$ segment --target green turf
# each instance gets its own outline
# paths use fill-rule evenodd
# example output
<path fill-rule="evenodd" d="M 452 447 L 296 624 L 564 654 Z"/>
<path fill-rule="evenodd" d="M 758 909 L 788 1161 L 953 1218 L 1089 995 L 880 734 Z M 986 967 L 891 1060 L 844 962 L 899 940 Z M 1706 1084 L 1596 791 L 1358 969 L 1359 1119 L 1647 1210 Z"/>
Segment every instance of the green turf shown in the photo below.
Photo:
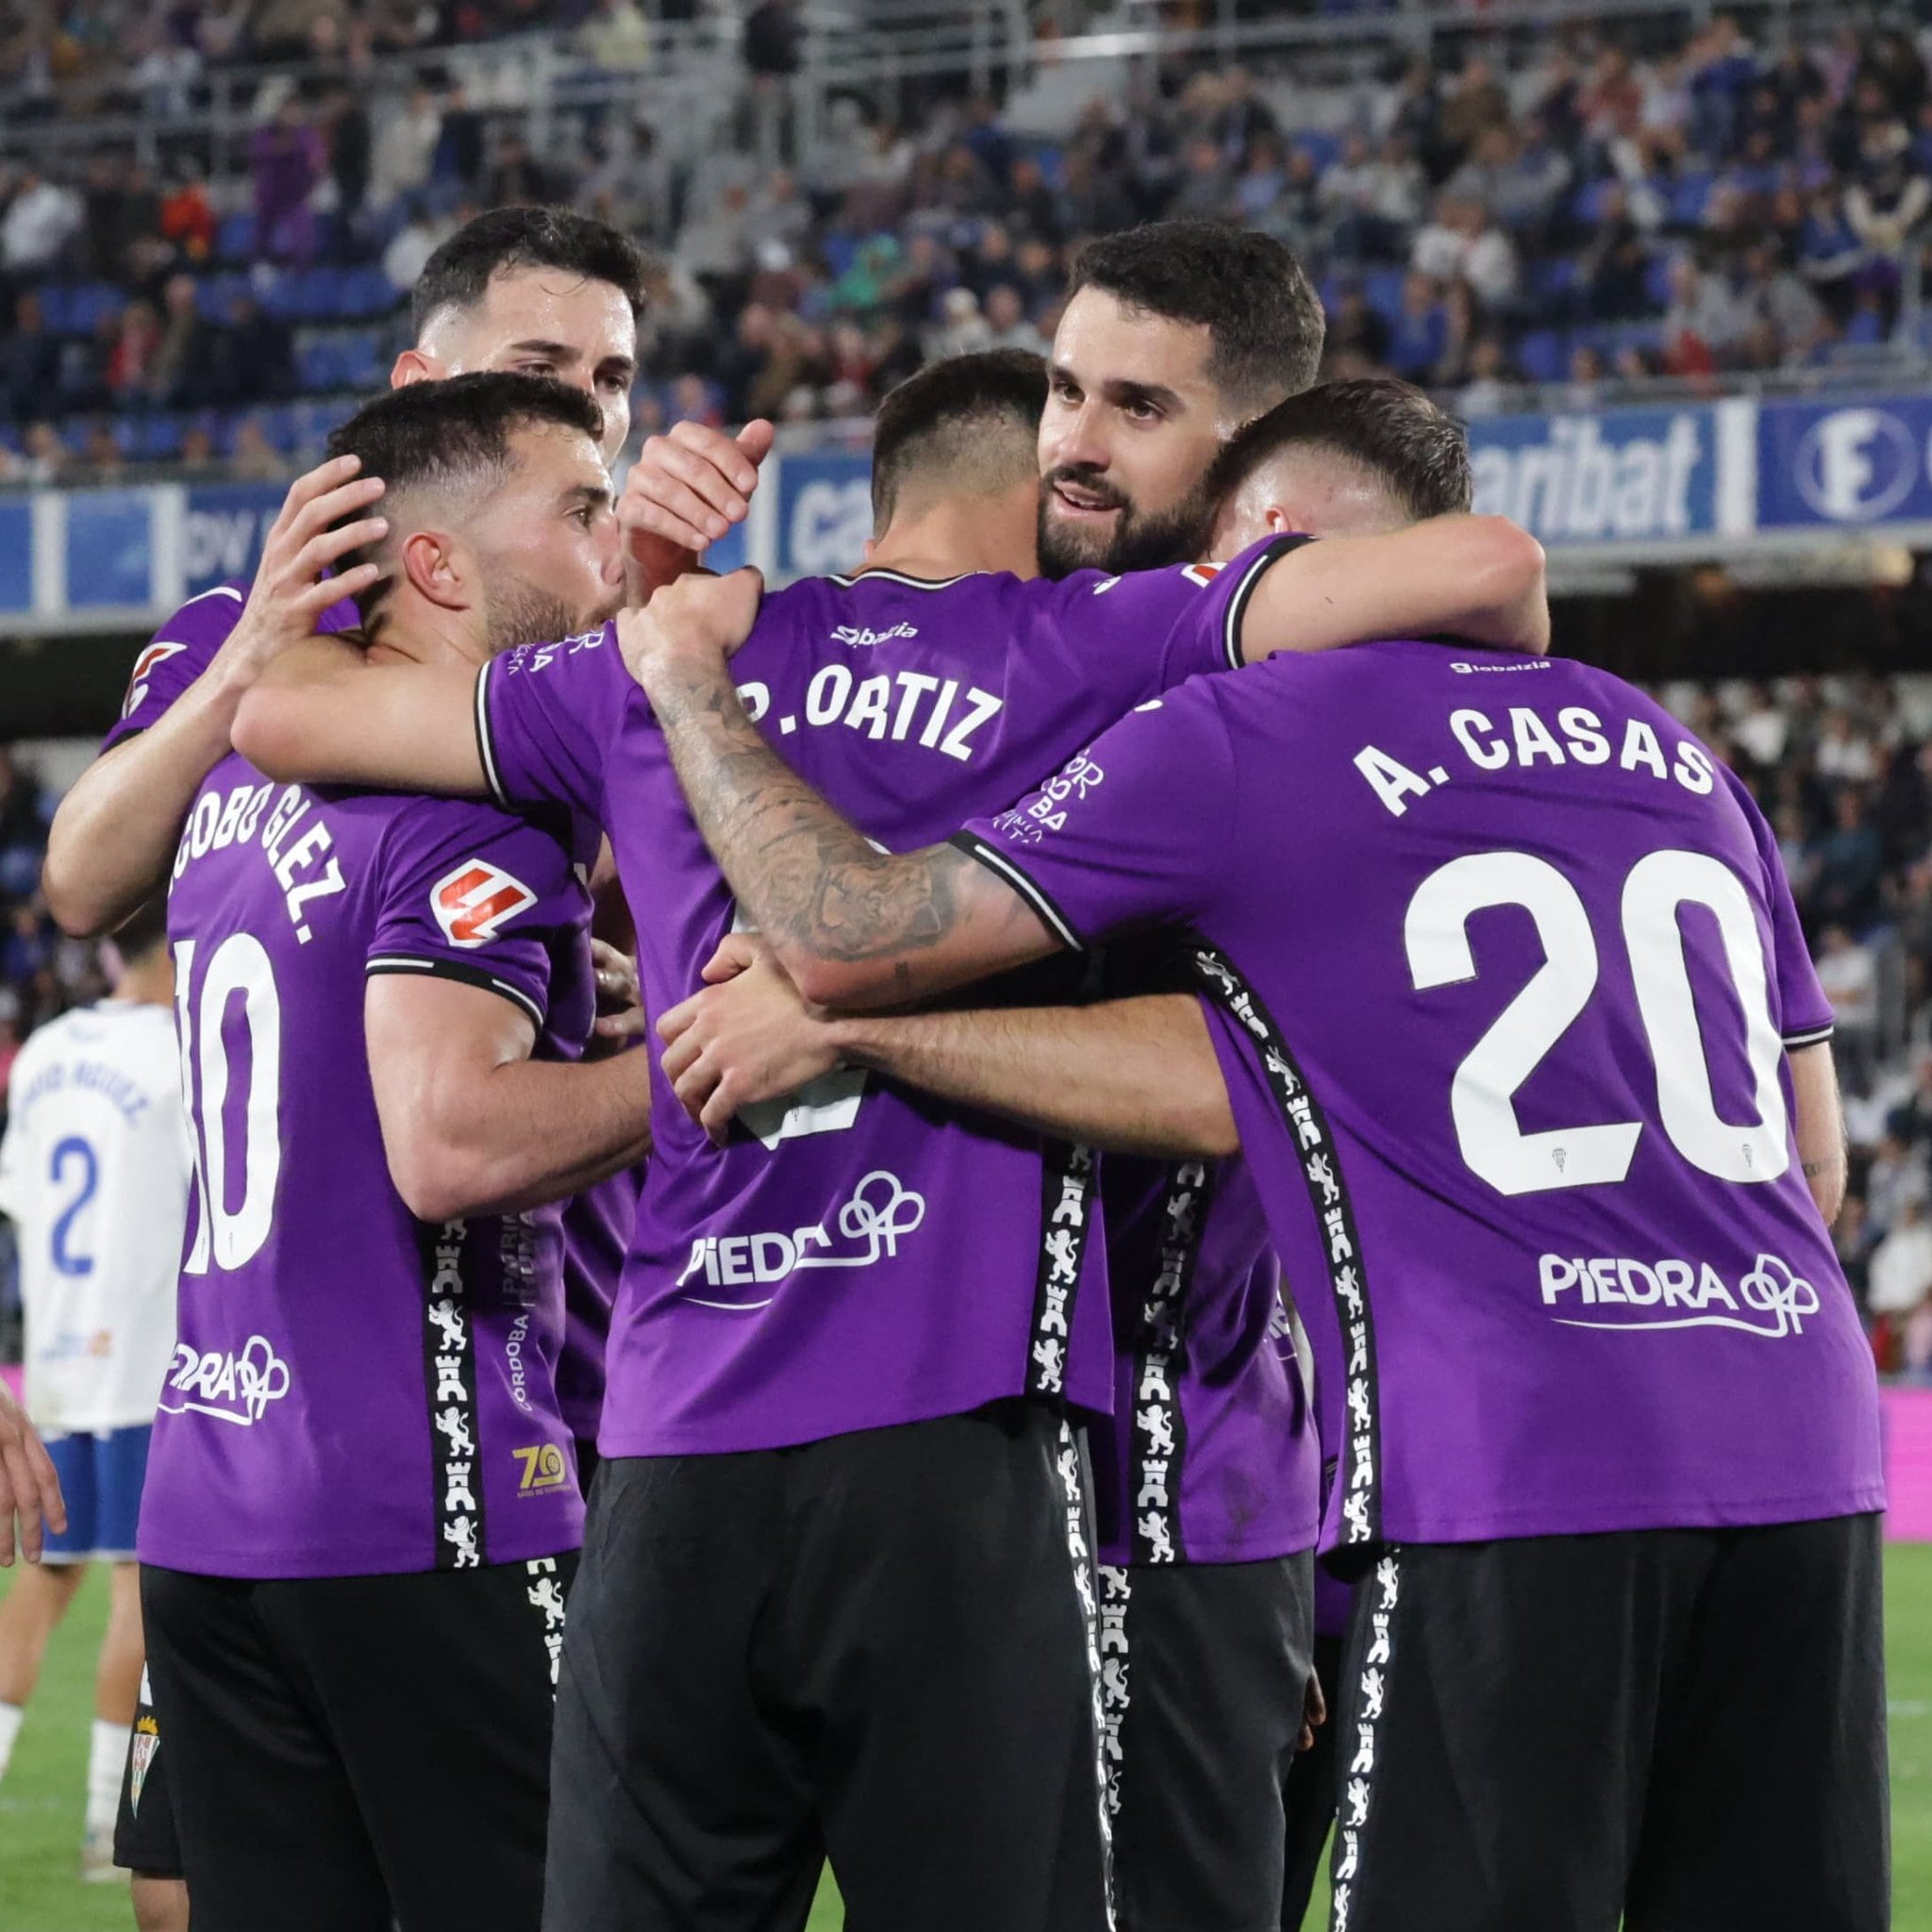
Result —
<path fill-rule="evenodd" d="M 131 1923 L 125 1892 L 112 1886 L 82 1886 L 75 1877 L 80 1837 L 92 1663 L 107 1611 L 104 1581 L 92 1577 L 50 1649 L 44 1677 L 22 1731 L 10 1773 L 0 1783 L 0 1927 L 6 1932 L 128 1932 Z M 1894 1821 L 1894 1923 L 1898 1932 L 1932 1932 L 1932 1546 L 1892 1546 L 1888 1553 L 1887 1597 Z M 812 1916 L 810 1932 L 834 1932 L 843 1919 L 828 1881 Z M 1309 1932 L 1322 1922 L 1319 1909 L 1310 1916 Z"/>

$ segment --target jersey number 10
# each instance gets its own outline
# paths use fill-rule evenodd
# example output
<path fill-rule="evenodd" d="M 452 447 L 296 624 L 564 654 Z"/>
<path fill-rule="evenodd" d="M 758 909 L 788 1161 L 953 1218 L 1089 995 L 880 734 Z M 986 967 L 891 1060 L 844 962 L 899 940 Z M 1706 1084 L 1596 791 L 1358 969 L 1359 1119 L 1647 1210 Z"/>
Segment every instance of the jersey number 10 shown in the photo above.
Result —
<path fill-rule="evenodd" d="M 196 989 L 193 976 L 198 942 L 185 940 L 175 946 L 175 1006 L 183 1090 L 194 1133 L 198 1208 L 196 1237 L 183 1266 L 186 1274 L 207 1274 L 210 1257 L 223 1271 L 242 1268 L 260 1251 L 270 1231 L 280 1164 L 279 1108 L 280 1010 L 270 958 L 258 941 L 250 934 L 235 932 L 214 948 Z M 228 1145 L 226 1115 L 232 1074 L 224 1025 L 234 1004 L 247 1037 L 246 1089 L 240 1158 Z M 241 1181 L 239 1205 L 230 1208 L 238 1168 Z"/>

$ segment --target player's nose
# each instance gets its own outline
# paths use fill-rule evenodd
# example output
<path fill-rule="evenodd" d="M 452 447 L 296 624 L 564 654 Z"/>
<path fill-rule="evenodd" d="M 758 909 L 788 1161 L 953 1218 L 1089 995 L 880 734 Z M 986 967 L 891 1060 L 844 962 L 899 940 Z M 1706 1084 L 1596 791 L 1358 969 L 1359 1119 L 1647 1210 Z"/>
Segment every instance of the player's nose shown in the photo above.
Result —
<path fill-rule="evenodd" d="M 1101 412 L 1091 399 L 1074 409 L 1065 411 L 1060 420 L 1061 426 L 1048 452 L 1053 466 L 1106 469 L 1111 453 Z"/>

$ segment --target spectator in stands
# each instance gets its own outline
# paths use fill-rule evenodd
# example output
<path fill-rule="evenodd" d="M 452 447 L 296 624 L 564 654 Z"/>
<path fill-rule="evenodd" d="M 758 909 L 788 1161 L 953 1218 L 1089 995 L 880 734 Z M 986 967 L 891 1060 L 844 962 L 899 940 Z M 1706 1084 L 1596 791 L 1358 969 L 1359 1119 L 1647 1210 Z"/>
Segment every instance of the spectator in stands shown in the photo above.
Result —
<path fill-rule="evenodd" d="M 1804 913 L 1821 924 L 1841 924 L 1857 931 L 1867 927 L 1880 915 L 1883 852 L 1877 831 L 1868 823 L 1864 797 L 1857 788 L 1847 786 L 1837 793 L 1834 809 L 1835 823 L 1819 844 L 1817 874 Z"/>
<path fill-rule="evenodd" d="M 1851 224 L 1840 195 L 1830 187 L 1822 187 L 1812 194 L 1799 237 L 1798 272 L 1814 288 L 1827 310 L 1841 325 L 1849 322 L 1855 307 L 1859 277 L 1867 259 L 1864 244 Z"/>
<path fill-rule="evenodd" d="M 985 315 L 989 332 L 988 346 L 996 349 L 1016 349 L 1042 355 L 1047 353 L 1049 344 L 1038 327 L 1027 318 L 1019 291 L 1009 284 L 1002 282 L 989 291 L 986 299 Z"/>
<path fill-rule="evenodd" d="M 0 262 L 9 274 L 26 280 L 53 272 L 70 244 L 78 237 L 85 218 L 80 194 L 28 167 L 23 174 L 0 224 Z"/>
<path fill-rule="evenodd" d="M 0 341 L 0 391 L 14 420 L 24 420 L 46 407 L 47 399 L 56 392 L 60 375 L 61 352 L 58 341 L 46 328 L 39 295 L 27 291 L 15 298 L 13 330 Z"/>
<path fill-rule="evenodd" d="M 204 181 L 189 175 L 175 182 L 159 198 L 158 211 L 158 232 L 174 258 L 195 263 L 206 262 L 213 255 L 218 225 Z M 142 176 L 137 169 L 132 185 L 138 185 Z"/>
<path fill-rule="evenodd" d="M 442 114 L 431 91 L 418 84 L 402 100 L 392 100 L 377 119 L 370 159 L 369 194 L 377 211 L 415 207 L 429 184 L 434 158 L 442 133 Z"/>
<path fill-rule="evenodd" d="M 1836 783 L 1864 785 L 1877 776 L 1877 751 L 1870 736 L 1856 724 L 1851 713 L 1843 708 L 1835 708 L 1826 714 L 1813 756 L 1815 768 L 1820 777 Z"/>
<path fill-rule="evenodd" d="M 746 69 L 756 81 L 782 80 L 797 73 L 802 65 L 803 25 L 797 14 L 795 0 L 761 0 L 746 18 L 742 40 L 742 53 Z"/>
<path fill-rule="evenodd" d="M 1861 144 L 1859 175 L 1845 191 L 1843 209 L 1846 222 L 1866 252 L 1865 287 L 1877 289 L 1886 299 L 1889 317 L 1895 308 L 1908 245 L 1932 206 L 1932 181 L 1914 165 L 1905 126 L 1893 121 L 1868 131 Z"/>
<path fill-rule="evenodd" d="M 24 435 L 22 470 L 25 480 L 39 486 L 56 485 L 68 479 L 72 468 L 72 457 L 57 428 L 50 423 L 41 421 L 29 424 Z"/>
<path fill-rule="evenodd" d="M 124 409 L 142 407 L 150 400 L 163 337 L 159 316 L 151 303 L 136 299 L 123 311 L 113 350 L 107 368 L 107 384 L 116 407 Z M 91 453 L 89 461 L 97 460 Z"/>
<path fill-rule="evenodd" d="M 633 0 L 595 0 L 590 17 L 577 31 L 578 44 L 596 67 L 608 72 L 640 74 L 649 65 L 650 29 L 644 15 Z"/>
<path fill-rule="evenodd" d="M 1349 281 L 1343 285 L 1339 301 L 1329 310 L 1325 341 L 1326 350 L 1331 357 L 1341 354 L 1358 356 L 1372 366 L 1387 366 L 1390 347 L 1390 328 L 1385 319 L 1370 304 L 1360 281 Z"/>
<path fill-rule="evenodd" d="M 1845 925 L 1826 925 L 1820 940 L 1816 964 L 1820 984 L 1833 1008 L 1836 1024 L 1835 1046 L 1850 1078 L 1856 1078 L 1872 1064 L 1879 1018 L 1877 962 L 1871 947 L 1855 940 Z"/>
<path fill-rule="evenodd" d="M 548 169 L 533 156 L 527 142 L 520 133 L 508 132 L 501 139 L 494 165 L 489 171 L 482 198 L 491 206 L 542 205 L 556 198 L 555 187 Z"/>
<path fill-rule="evenodd" d="M 1391 329 L 1387 358 L 1390 368 L 1409 381 L 1427 381 L 1443 354 L 1447 337 L 1447 322 L 1436 282 L 1425 273 L 1412 270 L 1404 279 L 1400 310 Z"/>
<path fill-rule="evenodd" d="M 97 420 L 88 426 L 79 461 L 90 481 L 96 483 L 112 483 L 125 468 L 125 458 L 111 424 L 105 420 Z"/>
<path fill-rule="evenodd" d="M 292 393 L 296 387 L 291 333 L 287 324 L 266 312 L 255 296 L 244 292 L 230 297 L 221 353 L 229 376 L 228 399 L 246 404 L 282 399 Z"/>
<path fill-rule="evenodd" d="M 199 407 L 220 394 L 220 335 L 200 314 L 197 284 L 186 274 L 171 277 L 163 291 L 165 314 L 162 338 L 152 371 L 151 391 L 169 408 Z"/>
<path fill-rule="evenodd" d="M 1900 1204 L 1897 1220 L 1872 1251 L 1867 1277 L 1866 1303 L 1874 1316 L 1906 1316 L 1922 1306 L 1932 1293 L 1932 1224 L 1927 1224 L 1923 1198 L 1907 1198 Z"/>
<path fill-rule="evenodd" d="M 1667 366 L 1673 374 L 1687 375 L 1711 375 L 1733 353 L 1755 320 L 1723 276 L 1703 270 L 1690 256 L 1679 256 L 1671 261 L 1668 276 L 1672 301 L 1664 318 Z"/>
<path fill-rule="evenodd" d="M 230 458 L 230 467 L 237 476 L 264 480 L 280 480 L 288 475 L 289 464 L 271 442 L 261 423 L 257 417 L 249 416 L 242 419 L 236 430 Z"/>
<path fill-rule="evenodd" d="M 1463 418 L 1472 420 L 1505 412 L 1511 407 L 1511 390 L 1516 378 L 1501 339 L 1492 334 L 1479 337 L 1472 346 L 1468 360 L 1468 380 L 1456 398 L 1456 409 Z"/>
<path fill-rule="evenodd" d="M 300 99 L 291 93 L 277 107 L 272 120 L 254 130 L 248 149 L 253 178 L 257 254 L 264 258 L 306 265 L 314 254 L 316 240 L 310 198 L 323 175 L 325 157 L 322 135 Z"/>

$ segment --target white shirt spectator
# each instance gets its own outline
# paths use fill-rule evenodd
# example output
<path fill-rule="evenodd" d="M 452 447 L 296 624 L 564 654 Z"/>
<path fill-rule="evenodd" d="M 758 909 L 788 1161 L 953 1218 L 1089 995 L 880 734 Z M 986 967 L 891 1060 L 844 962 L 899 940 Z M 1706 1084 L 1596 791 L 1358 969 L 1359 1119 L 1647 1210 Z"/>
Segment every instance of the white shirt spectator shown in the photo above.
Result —
<path fill-rule="evenodd" d="M 51 267 L 61 250 L 81 228 L 84 211 L 79 193 L 29 173 L 0 225 L 0 256 L 8 269 L 36 272 Z"/>
<path fill-rule="evenodd" d="M 451 224 L 432 220 L 425 214 L 418 213 L 397 233 L 384 252 L 382 265 L 385 276 L 399 292 L 409 290 L 421 275 L 431 254 L 453 230 Z"/>
<path fill-rule="evenodd" d="M 1902 1313 L 1918 1307 L 1932 1292 L 1932 1226 L 1925 1223 L 1920 1204 L 1912 1203 L 1905 1208 L 1900 1223 L 1874 1250 L 1869 1268 L 1867 1301 L 1874 1313 Z"/>
<path fill-rule="evenodd" d="M 442 114 L 426 90 L 419 89 L 384 119 L 375 139 L 371 165 L 370 199 L 378 210 L 392 208 L 404 195 L 420 192 L 428 182 L 433 158 L 442 128 Z"/>
<path fill-rule="evenodd" d="M 1877 1024 L 1877 976 L 1875 958 L 1869 947 L 1854 940 L 1840 927 L 1826 933 L 1816 963 L 1820 984 L 1832 1005 L 1839 1028 L 1853 1032 L 1869 1031 Z"/>

